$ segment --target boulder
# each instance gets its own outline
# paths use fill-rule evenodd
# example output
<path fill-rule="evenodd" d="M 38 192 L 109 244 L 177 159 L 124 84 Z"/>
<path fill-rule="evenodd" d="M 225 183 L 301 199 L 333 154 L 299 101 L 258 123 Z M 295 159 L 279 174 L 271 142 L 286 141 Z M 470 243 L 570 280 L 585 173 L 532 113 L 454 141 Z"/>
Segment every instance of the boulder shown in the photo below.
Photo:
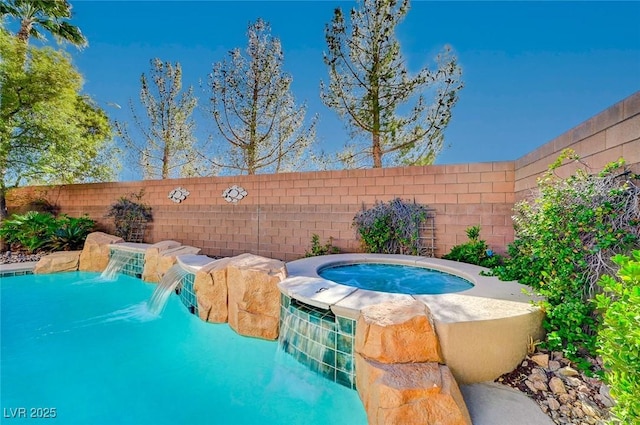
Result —
<path fill-rule="evenodd" d="M 277 284 L 286 277 L 287 273 L 284 262 L 250 254 L 242 254 L 229 260 L 227 268 L 228 306 L 229 324 L 238 334 L 272 340 L 277 339 L 279 327 L 280 293 Z"/>
<path fill-rule="evenodd" d="M 79 261 L 79 270 L 84 271 L 102 272 L 107 266 L 110 256 L 110 249 L 109 245 L 124 242 L 122 238 L 117 236 L 111 235 L 101 232 L 93 232 L 87 236 Z"/>
<path fill-rule="evenodd" d="M 355 341 L 355 351 L 369 359 L 384 363 L 433 362 L 443 363 L 440 351 L 438 339 L 431 321 L 429 311 L 425 304 L 415 300 L 399 299 L 376 304 L 363 308 L 357 322 Z"/>
<path fill-rule="evenodd" d="M 227 302 L 228 298 L 227 279 L 227 267 L 231 258 L 223 258 L 203 267 L 195 274 L 194 285 L 194 290 L 196 295 L 199 315 L 202 320 L 215 323 L 222 323 L 227 322 L 228 316 L 228 309 Z"/>
<path fill-rule="evenodd" d="M 369 424 L 382 425 L 423 425 L 427 424 L 450 425 L 472 425 L 471 419 L 459 388 L 448 367 L 434 362 L 422 363 L 386 364 L 367 359 L 357 353 L 355 357 L 356 369 L 356 386 L 366 411 Z"/>
<path fill-rule="evenodd" d="M 78 270 L 81 251 L 62 251 L 46 255 L 38 261 L 33 271 L 34 274 L 43 274 L 50 273 L 74 271 Z"/>
<path fill-rule="evenodd" d="M 145 250 L 144 265 L 142 276 L 142 281 L 158 283 L 161 277 L 158 272 L 159 261 L 162 253 L 168 250 L 176 248 L 181 246 L 180 242 L 168 240 L 166 241 L 162 241 L 154 244 Z"/>
<path fill-rule="evenodd" d="M 175 248 L 162 251 L 157 259 L 156 274 L 152 277 L 148 276 L 150 282 L 160 282 L 162 278 L 166 273 L 177 261 L 176 257 L 180 255 L 193 254 L 197 254 L 200 252 L 200 248 L 188 246 L 180 246 Z"/>

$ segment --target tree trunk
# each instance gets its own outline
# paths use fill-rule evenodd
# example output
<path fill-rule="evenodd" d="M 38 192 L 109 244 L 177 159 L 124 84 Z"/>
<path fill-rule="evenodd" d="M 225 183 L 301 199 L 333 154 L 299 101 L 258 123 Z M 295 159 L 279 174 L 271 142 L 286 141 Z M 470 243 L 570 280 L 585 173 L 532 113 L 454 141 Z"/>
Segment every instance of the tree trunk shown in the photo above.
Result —
<path fill-rule="evenodd" d="M 7 218 L 8 215 L 6 201 L 6 188 L 1 186 L 0 191 L 0 222 Z M 0 252 L 4 252 L 8 250 L 8 247 L 4 240 L 0 238 Z"/>
<path fill-rule="evenodd" d="M 27 44 L 29 39 L 31 30 L 33 25 L 33 22 L 29 19 L 22 19 L 20 29 L 16 35 L 17 39 L 26 44 Z"/>
<path fill-rule="evenodd" d="M 0 221 L 6 219 L 8 216 L 6 198 L 6 189 L 1 187 L 0 192 Z"/>
<path fill-rule="evenodd" d="M 380 143 L 380 134 L 375 132 L 372 135 L 372 148 L 373 164 L 373 168 L 382 168 L 382 151 Z"/>

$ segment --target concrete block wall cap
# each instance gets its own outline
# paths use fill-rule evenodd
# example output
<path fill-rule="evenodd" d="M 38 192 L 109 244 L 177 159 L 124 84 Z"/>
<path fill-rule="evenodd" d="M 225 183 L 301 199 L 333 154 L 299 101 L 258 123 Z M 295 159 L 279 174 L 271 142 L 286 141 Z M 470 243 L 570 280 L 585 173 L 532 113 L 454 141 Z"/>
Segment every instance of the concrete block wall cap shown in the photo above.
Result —
<path fill-rule="evenodd" d="M 422 302 L 427 305 L 435 321 L 445 323 L 479 322 L 477 321 L 504 319 L 531 314 L 540 311 L 539 307 L 529 303 L 455 294 L 443 294 L 441 295 L 414 295 L 415 299 Z"/>
<path fill-rule="evenodd" d="M 353 293 L 358 288 L 340 285 L 328 280 L 320 278 L 310 278 L 297 276 L 299 277 L 287 278 L 277 284 L 281 292 L 299 301 L 322 309 L 329 310 L 331 306 Z"/>
<path fill-rule="evenodd" d="M 362 309 L 370 305 L 379 304 L 384 302 L 401 300 L 406 301 L 414 301 L 413 297 L 409 294 L 389 293 L 358 289 L 330 307 L 335 315 L 354 319 L 358 318 Z"/>
<path fill-rule="evenodd" d="M 269 270 L 271 272 L 276 273 L 280 273 L 281 269 L 286 271 L 285 263 L 280 260 L 269 258 L 247 253 L 231 258 L 229 266 L 244 270 L 265 271 Z"/>
<path fill-rule="evenodd" d="M 109 247 L 118 250 L 133 252 L 139 252 L 143 253 L 152 245 L 144 243 L 120 242 L 113 244 L 109 244 Z"/>
<path fill-rule="evenodd" d="M 289 275 L 301 275 L 313 277 L 319 277 L 317 273 L 318 269 L 325 264 L 337 262 L 355 262 L 362 258 L 362 254 L 330 254 L 332 255 L 327 255 L 304 258 L 285 263 L 288 271 Z"/>
<path fill-rule="evenodd" d="M 208 273 L 213 271 L 216 270 L 224 269 L 229 263 L 231 259 L 231 257 L 223 257 L 225 258 L 215 259 L 209 263 L 201 267 L 199 271 L 202 272 Z"/>
<path fill-rule="evenodd" d="M 177 263 L 184 269 L 192 273 L 196 273 L 202 269 L 203 267 L 208 265 L 216 260 L 205 255 L 191 254 L 184 254 L 176 256 Z"/>
<path fill-rule="evenodd" d="M 164 251 L 160 252 L 161 256 L 173 256 L 189 254 L 198 254 L 201 250 L 202 249 L 190 246 L 179 246 L 179 247 L 168 249 Z"/>
<path fill-rule="evenodd" d="M 168 249 L 176 248 L 182 245 L 181 243 L 176 241 L 170 240 L 165 240 L 158 242 L 151 245 L 150 248 L 155 248 L 159 250 L 160 251 L 164 251 Z"/>

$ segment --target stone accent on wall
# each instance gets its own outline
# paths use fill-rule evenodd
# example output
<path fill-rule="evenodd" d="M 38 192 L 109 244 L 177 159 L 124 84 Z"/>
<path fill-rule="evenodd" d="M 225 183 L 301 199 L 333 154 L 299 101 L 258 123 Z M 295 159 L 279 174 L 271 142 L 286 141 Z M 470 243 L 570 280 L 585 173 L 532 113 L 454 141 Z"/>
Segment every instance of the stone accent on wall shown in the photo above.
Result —
<path fill-rule="evenodd" d="M 203 267 L 195 274 L 194 287 L 197 299 L 199 316 L 202 320 L 215 323 L 225 323 L 228 319 L 228 308 L 227 267 L 232 258 L 223 258 Z"/>
<path fill-rule="evenodd" d="M 356 353 L 356 379 L 358 391 L 368 416 L 368 423 L 372 425 L 422 425 L 427 424 L 450 425 L 472 425 L 471 419 L 459 388 L 448 367 L 434 362 L 420 363 L 386 364 L 367 359 Z"/>
<path fill-rule="evenodd" d="M 279 328 L 280 292 L 277 285 L 287 274 L 284 262 L 250 254 L 244 254 L 231 258 L 227 266 L 227 275 L 229 324 L 238 334 L 272 340 L 277 340 Z"/>
<path fill-rule="evenodd" d="M 78 270 L 79 262 L 81 251 L 59 251 L 42 257 L 37 263 L 33 271 L 34 274 L 41 274 L 61 272 L 76 271 Z"/>
<path fill-rule="evenodd" d="M 384 363 L 435 362 L 444 363 L 441 356 L 438 339 L 432 324 L 428 308 L 424 303 L 414 300 L 400 299 L 373 305 L 363 308 L 357 322 L 356 330 L 355 351 L 369 359 Z"/>
<path fill-rule="evenodd" d="M 158 267 L 160 258 L 163 253 L 168 250 L 180 247 L 181 243 L 176 241 L 166 240 L 154 244 L 145 250 L 145 261 L 142 276 L 142 281 L 158 283 L 161 278 L 161 276 L 158 271 Z"/>
<path fill-rule="evenodd" d="M 106 267 L 109 261 L 110 255 L 110 250 L 109 245 L 124 242 L 124 240 L 120 237 L 101 232 L 93 232 L 87 236 L 79 261 L 79 270 L 84 271 L 102 272 Z"/>

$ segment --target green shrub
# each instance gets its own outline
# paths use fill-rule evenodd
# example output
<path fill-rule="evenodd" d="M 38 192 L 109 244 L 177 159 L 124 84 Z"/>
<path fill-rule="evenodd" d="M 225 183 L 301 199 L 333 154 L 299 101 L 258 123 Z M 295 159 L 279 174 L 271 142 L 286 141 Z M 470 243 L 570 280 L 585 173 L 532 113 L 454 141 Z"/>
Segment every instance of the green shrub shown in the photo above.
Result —
<path fill-rule="evenodd" d="M 320 238 L 318 234 L 312 234 L 311 243 L 311 248 L 309 251 L 305 251 L 304 257 L 309 257 L 325 255 L 330 254 L 336 254 L 340 252 L 340 248 L 333 246 L 333 238 L 329 237 L 328 241 L 324 244 L 320 244 Z"/>
<path fill-rule="evenodd" d="M 41 247 L 47 243 L 55 230 L 57 225 L 55 217 L 49 213 L 43 213 L 34 211 L 30 211 L 22 215 L 14 214 L 9 218 L 3 221 L 0 230 L 0 236 L 14 249 L 24 249 L 30 253 L 38 251 Z"/>
<path fill-rule="evenodd" d="M 23 215 L 14 214 L 0 224 L 0 237 L 13 249 L 23 249 L 30 253 L 41 251 L 51 251 L 77 249 L 82 246 L 89 232 L 93 229 L 95 222 L 87 217 L 73 218 L 63 215 L 57 218 L 49 213 L 30 211 Z"/>
<path fill-rule="evenodd" d="M 450 260 L 472 264 L 490 268 L 497 266 L 501 263 L 501 257 L 493 253 L 484 240 L 479 239 L 480 230 L 480 226 L 473 226 L 466 229 L 467 236 L 470 242 L 454 246 L 449 253 L 446 254 L 441 258 Z"/>
<path fill-rule="evenodd" d="M 598 318 L 594 311 L 593 298 L 599 289 L 597 283 L 602 271 L 612 268 L 610 258 L 619 253 L 628 254 L 640 241 L 640 214 L 638 202 L 640 191 L 633 181 L 638 177 L 623 170 L 624 160 L 609 164 L 597 175 L 590 174 L 582 167 L 573 175 L 563 179 L 553 173 L 567 159 L 579 160 L 572 151 L 566 150 L 538 182 L 539 194 L 533 203 L 521 202 L 516 205 L 514 219 L 516 241 L 508 247 L 509 258 L 505 259 L 504 265 L 494 268 L 492 272 L 504 280 L 517 280 L 531 287 L 546 299 L 540 305 L 547 314 L 543 324 L 547 333 L 546 348 L 565 352 L 566 356 L 579 363 L 585 355 L 593 355 L 595 351 L 595 336 Z"/>
<path fill-rule="evenodd" d="M 57 228 L 51 236 L 49 242 L 44 245 L 48 250 L 55 251 L 77 250 L 82 248 L 87 236 L 95 228 L 95 222 L 86 216 L 78 218 L 74 218 L 63 215 L 58 218 L 58 224 Z"/>
<path fill-rule="evenodd" d="M 622 255 L 615 256 L 613 260 L 620 268 L 617 273 L 618 279 L 606 275 L 602 276 L 599 282 L 605 292 L 596 296 L 597 307 L 602 310 L 603 316 L 602 325 L 598 333 L 598 351 L 603 360 L 605 371 L 605 379 L 610 386 L 611 392 L 617 403 L 611 410 L 614 416 L 623 424 L 640 424 L 640 249 L 633 252 L 633 259 Z"/>
<path fill-rule="evenodd" d="M 370 253 L 401 254 L 418 255 L 420 251 L 420 236 L 419 232 L 420 226 L 425 220 L 427 216 L 427 207 L 414 203 L 407 203 L 398 198 L 387 203 L 377 202 L 371 209 L 364 209 L 356 214 L 353 221 L 357 234 L 361 239 L 363 250 Z"/>

